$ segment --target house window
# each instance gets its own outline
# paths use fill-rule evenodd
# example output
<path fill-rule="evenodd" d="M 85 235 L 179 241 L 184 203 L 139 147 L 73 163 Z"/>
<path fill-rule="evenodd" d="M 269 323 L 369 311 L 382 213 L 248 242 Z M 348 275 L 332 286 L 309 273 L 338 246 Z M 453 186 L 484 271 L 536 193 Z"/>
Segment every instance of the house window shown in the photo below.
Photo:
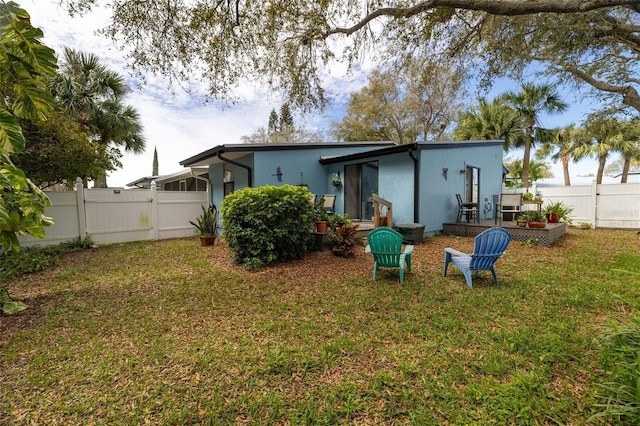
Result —
<path fill-rule="evenodd" d="M 470 202 L 479 203 L 480 195 L 479 196 L 480 190 L 480 181 L 479 177 L 480 173 L 480 169 L 479 168 L 467 165 L 465 174 L 466 178 L 466 202 Z"/>
<path fill-rule="evenodd" d="M 363 163 L 350 165 L 345 166 L 344 181 L 344 198 L 345 213 L 349 215 L 352 219 L 361 220 L 370 220 L 373 216 L 373 207 L 371 199 L 371 193 L 378 193 L 378 172 L 379 166 L 377 161 Z"/>
<path fill-rule="evenodd" d="M 223 193 L 225 197 L 234 191 L 235 169 L 234 165 L 227 163 L 225 163 L 223 167 Z"/>

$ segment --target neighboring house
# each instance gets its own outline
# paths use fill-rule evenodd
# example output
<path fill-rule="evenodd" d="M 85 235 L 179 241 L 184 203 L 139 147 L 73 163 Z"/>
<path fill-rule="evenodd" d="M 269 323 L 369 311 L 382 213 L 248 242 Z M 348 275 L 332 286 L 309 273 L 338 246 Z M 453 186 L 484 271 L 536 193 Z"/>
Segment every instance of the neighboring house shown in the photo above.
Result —
<path fill-rule="evenodd" d="M 400 146 L 391 142 L 331 143 L 309 144 L 230 144 L 220 145 L 180 162 L 185 167 L 208 166 L 212 202 L 219 206 L 227 193 L 249 186 L 276 185 L 306 185 L 313 194 L 336 194 L 335 210 L 339 213 L 347 213 L 353 220 L 370 221 L 374 215 L 370 198 L 373 192 L 392 203 L 394 224 L 405 223 L 420 223 L 425 225 L 425 234 L 431 235 L 443 229 L 443 223 L 456 221 L 458 208 L 455 194 L 460 193 L 465 200 L 479 202 L 481 218 L 493 218 L 493 194 L 500 194 L 503 174 L 502 157 L 502 141 L 453 141 L 449 142 L 424 142 Z M 339 176 L 343 184 L 338 187 L 331 185 L 332 177 Z"/>
<path fill-rule="evenodd" d="M 167 175 L 151 176 L 143 177 L 126 185 L 130 187 L 149 189 L 152 181 L 155 181 L 158 189 L 169 191 L 207 191 L 208 177 L 208 167 L 193 167 L 171 174 Z"/>

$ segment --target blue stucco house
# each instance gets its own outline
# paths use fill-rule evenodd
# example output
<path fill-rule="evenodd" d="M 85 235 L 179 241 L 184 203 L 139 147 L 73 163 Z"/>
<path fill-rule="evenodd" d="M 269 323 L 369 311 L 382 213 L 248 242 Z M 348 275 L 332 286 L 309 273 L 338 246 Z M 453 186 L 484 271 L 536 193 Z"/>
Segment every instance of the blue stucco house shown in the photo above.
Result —
<path fill-rule="evenodd" d="M 217 146 L 180 162 L 184 167 L 208 166 L 211 200 L 215 205 L 221 205 L 225 195 L 235 190 L 249 186 L 274 185 L 306 185 L 313 194 L 336 194 L 335 210 L 339 213 L 346 213 L 356 221 L 371 221 L 373 209 L 370 199 L 372 192 L 393 203 L 393 223 L 419 223 L 425 225 L 425 235 L 431 235 L 443 229 L 443 223 L 454 222 L 457 217 L 458 206 L 455 195 L 460 193 L 466 201 L 473 201 L 479 204 L 481 219 L 493 218 L 493 195 L 500 194 L 503 176 L 502 155 L 504 141 L 443 141 L 398 145 L 392 142 L 323 143 L 313 144 L 226 144 Z M 339 186 L 331 185 L 332 179 L 338 176 L 343 183 Z"/>

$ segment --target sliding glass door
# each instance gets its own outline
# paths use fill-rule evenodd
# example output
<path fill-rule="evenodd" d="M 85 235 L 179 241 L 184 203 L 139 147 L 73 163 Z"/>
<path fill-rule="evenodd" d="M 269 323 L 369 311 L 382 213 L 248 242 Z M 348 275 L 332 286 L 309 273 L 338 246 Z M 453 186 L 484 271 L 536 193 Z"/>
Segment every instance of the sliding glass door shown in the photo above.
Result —
<path fill-rule="evenodd" d="M 345 184 L 344 188 L 345 206 L 345 213 L 355 220 L 370 220 L 373 216 L 373 206 L 370 198 L 372 193 L 378 193 L 378 161 L 349 165 L 345 166 Z"/>

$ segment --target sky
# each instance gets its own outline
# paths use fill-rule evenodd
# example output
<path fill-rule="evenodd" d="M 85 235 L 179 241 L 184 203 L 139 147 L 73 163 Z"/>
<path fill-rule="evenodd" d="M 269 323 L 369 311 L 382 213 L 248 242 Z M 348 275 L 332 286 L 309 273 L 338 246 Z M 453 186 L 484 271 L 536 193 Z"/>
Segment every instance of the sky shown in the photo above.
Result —
<path fill-rule="evenodd" d="M 101 62 L 131 81 L 132 91 L 124 101 L 137 110 L 141 118 L 146 145 L 145 152 L 137 155 L 125 153 L 121 159 L 123 167 L 109 174 L 107 180 L 110 187 L 122 187 L 142 177 L 152 175 L 154 147 L 158 151 L 159 174 L 163 175 L 175 173 L 183 169 L 179 162 L 220 144 L 241 143 L 242 136 L 251 134 L 261 127 L 266 127 L 270 111 L 281 107 L 280 99 L 256 87 L 246 86 L 239 87 L 237 93 L 243 100 L 232 105 L 213 102 L 206 103 L 203 96 L 190 96 L 178 87 L 172 87 L 159 76 L 147 75 L 145 84 L 138 88 L 138 81 L 132 75 L 121 52 L 112 45 L 111 41 L 95 34 L 96 30 L 107 25 L 109 14 L 103 10 L 80 17 L 69 17 L 65 10 L 58 5 L 56 0 L 23 0 L 18 2 L 31 16 L 32 24 L 44 31 L 43 43 L 54 49 L 59 56 L 65 46 L 96 54 L 101 58 Z M 338 66 L 328 71 L 324 81 L 332 97 L 328 109 L 323 113 L 304 116 L 294 115 L 295 124 L 322 133 L 329 142 L 328 130 L 332 122 L 340 121 L 345 112 L 349 93 L 357 91 L 366 84 L 367 69 L 363 66 L 353 74 L 346 75 L 343 67 Z M 589 101 L 580 101 L 579 94 L 568 90 L 562 90 L 565 101 L 573 105 L 567 112 L 557 116 L 543 117 L 541 124 L 545 127 L 565 126 L 573 122 L 578 124 L 592 108 Z M 590 160 L 570 165 L 571 176 L 581 176 L 597 173 L 597 162 Z M 517 83 L 505 80 L 497 82 L 487 97 L 492 97 L 507 90 L 517 90 Z M 561 165 L 552 165 L 552 171 L 556 177 L 562 178 Z M 507 156 L 517 158 L 516 153 Z"/>

